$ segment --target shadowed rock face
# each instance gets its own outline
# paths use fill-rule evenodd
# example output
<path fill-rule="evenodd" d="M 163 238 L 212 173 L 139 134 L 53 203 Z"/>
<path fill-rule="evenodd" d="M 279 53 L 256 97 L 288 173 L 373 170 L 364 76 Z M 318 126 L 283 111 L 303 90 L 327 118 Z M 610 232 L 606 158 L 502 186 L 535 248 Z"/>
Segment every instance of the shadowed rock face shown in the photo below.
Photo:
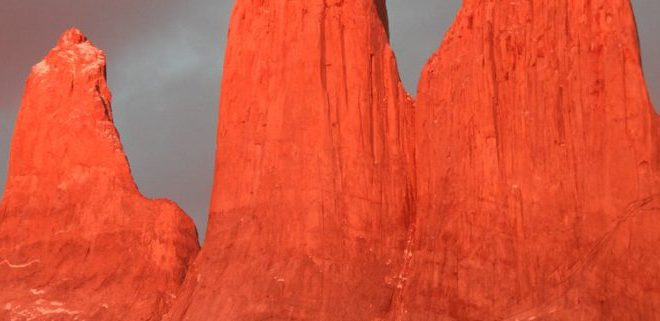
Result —
<path fill-rule="evenodd" d="M 102 51 L 94 47 L 80 31 L 73 29 L 64 33 L 56 46 L 43 61 L 34 66 L 28 79 L 12 142 L 7 186 L 0 207 L 0 320 L 159 320 L 171 302 L 198 248 L 196 231 L 192 222 L 175 203 L 165 200 L 148 200 L 139 193 L 134 182 L 116 130 L 113 124 L 109 93 L 105 77 L 105 57 Z"/>
<path fill-rule="evenodd" d="M 660 257 L 659 139 L 658 117 L 650 104 L 642 74 L 636 30 L 630 3 L 625 0 L 574 1 L 487 1 L 467 0 L 438 52 L 427 63 L 420 82 L 416 116 L 417 221 L 412 268 L 404 292 L 403 320 L 651 320 L 660 319 Z"/>
<path fill-rule="evenodd" d="M 414 204 L 412 170 L 412 102 L 402 87 L 384 24 L 384 1 L 363 0 L 353 1 L 257 1 L 239 0 L 233 10 L 222 86 L 215 179 L 208 232 L 204 247 L 187 278 L 183 292 L 168 320 L 370 320 L 386 317 L 396 297 Z"/>

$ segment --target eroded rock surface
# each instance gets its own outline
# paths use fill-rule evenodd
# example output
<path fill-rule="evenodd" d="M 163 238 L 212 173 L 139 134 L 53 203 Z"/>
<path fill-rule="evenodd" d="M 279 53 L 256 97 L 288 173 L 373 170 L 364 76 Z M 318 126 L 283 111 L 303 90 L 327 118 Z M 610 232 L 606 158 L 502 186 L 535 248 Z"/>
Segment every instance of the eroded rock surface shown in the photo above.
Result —
<path fill-rule="evenodd" d="M 169 320 L 366 320 L 383 319 L 391 313 L 392 301 L 397 300 L 413 205 L 412 153 L 413 131 L 412 102 L 402 87 L 388 39 L 384 1 L 363 0 L 353 1 L 260 1 L 238 0 L 233 12 L 223 76 L 215 179 L 208 232 L 203 249 L 195 262 Z"/>
<path fill-rule="evenodd" d="M 196 231 L 193 223 L 177 205 L 170 201 L 145 199 L 139 192 L 134 182 L 116 130 L 113 124 L 109 93 L 105 76 L 105 54 L 91 44 L 79 30 L 71 29 L 63 34 L 57 45 L 44 60 L 34 66 L 27 82 L 11 146 L 8 181 L 0 206 L 0 320 L 24 321 L 31 320 L 159 320 L 173 299 L 198 248 Z"/>
<path fill-rule="evenodd" d="M 416 231 L 411 273 L 405 287 L 401 320 L 660 320 L 660 228 L 659 135 L 658 118 L 649 100 L 640 65 L 640 54 L 633 13 L 629 0 L 496 1 L 466 0 L 439 51 L 427 63 L 420 82 L 416 111 L 416 167 L 418 192 Z"/>
<path fill-rule="evenodd" d="M 102 53 L 75 30 L 68 32 L 44 61 L 35 66 L 27 87 L 12 147 L 9 181 L 0 210 L 0 318 L 23 320 L 158 320 L 177 295 L 165 321 L 340 320 L 454 321 L 481 320 L 660 320 L 660 121 L 649 100 L 643 78 L 633 13 L 628 0 L 524 1 L 466 0 L 443 44 L 426 65 L 420 83 L 416 110 L 400 84 L 394 56 L 388 44 L 386 8 L 383 0 L 306 0 L 272 1 L 238 0 L 232 15 L 223 79 L 214 186 L 206 245 L 189 270 L 178 297 L 176 291 L 197 248 L 192 223 L 172 202 L 145 200 L 137 191 L 112 121 Z"/>

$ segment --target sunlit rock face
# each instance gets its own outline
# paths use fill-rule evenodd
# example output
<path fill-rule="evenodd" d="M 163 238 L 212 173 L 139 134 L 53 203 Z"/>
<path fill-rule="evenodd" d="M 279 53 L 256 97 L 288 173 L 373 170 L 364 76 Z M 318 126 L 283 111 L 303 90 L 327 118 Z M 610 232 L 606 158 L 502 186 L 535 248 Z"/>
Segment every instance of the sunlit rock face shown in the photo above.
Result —
<path fill-rule="evenodd" d="M 69 30 L 29 77 L 12 144 L 9 179 L 0 207 L 0 320 L 129 320 L 202 321 L 306 320 L 337 321 L 541 321 L 660 321 L 660 120 L 650 103 L 643 77 L 633 13 L 628 0 L 587 0 L 525 1 L 465 0 L 456 21 L 422 73 L 416 105 L 402 88 L 388 36 L 385 0 L 237 0 L 232 16 L 222 84 L 214 184 L 206 243 L 198 256 L 195 226 L 173 202 L 145 199 L 137 190 L 112 120 L 104 57 L 78 30 Z"/>
<path fill-rule="evenodd" d="M 432 56 L 422 73 L 416 107 L 416 134 L 417 215 L 411 271 L 404 289 L 403 320 L 660 320 L 660 229 L 659 136 L 658 117 L 651 106 L 640 66 L 640 54 L 633 13 L 628 0 L 493 1 L 467 0 L 437 53 Z"/>
<path fill-rule="evenodd" d="M 403 89 L 388 39 L 384 1 L 363 0 L 351 1 L 260 1 L 238 0 L 232 15 L 222 86 L 215 179 L 208 232 L 203 250 L 195 262 L 169 320 L 370 320 L 388 318 L 402 282 L 400 277 L 414 205 L 412 101 Z"/>
<path fill-rule="evenodd" d="M 71 29 L 63 34 L 57 45 L 41 62 L 34 66 L 28 79 L 11 146 L 8 181 L 0 206 L 0 320 L 159 320 L 172 301 L 198 248 L 196 231 L 192 222 L 175 203 L 167 200 L 148 200 L 136 188 L 113 121 L 105 75 L 105 54 L 91 44 L 79 30 Z"/>

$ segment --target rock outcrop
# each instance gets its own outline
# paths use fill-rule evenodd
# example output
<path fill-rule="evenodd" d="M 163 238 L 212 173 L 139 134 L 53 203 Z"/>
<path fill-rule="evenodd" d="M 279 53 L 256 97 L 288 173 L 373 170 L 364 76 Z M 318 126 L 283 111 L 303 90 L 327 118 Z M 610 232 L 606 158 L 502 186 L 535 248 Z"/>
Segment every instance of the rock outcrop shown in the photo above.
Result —
<path fill-rule="evenodd" d="M 633 12 L 628 0 L 580 0 L 528 1 L 465 0 L 456 22 L 423 71 L 416 108 L 402 87 L 389 43 L 385 0 L 238 0 L 232 16 L 222 85 L 215 174 L 208 232 L 203 250 L 197 255 L 196 233 L 191 221 L 173 202 L 145 199 L 137 190 L 113 123 L 105 77 L 105 57 L 76 30 L 69 30 L 45 60 L 35 66 L 29 78 L 12 145 L 8 185 L 0 206 L 0 320 L 160 320 L 187 321 L 319 320 L 334 321 L 602 320 L 633 321 L 660 320 L 660 119 L 651 105 L 644 81 Z"/>
<path fill-rule="evenodd" d="M 427 63 L 420 82 L 416 108 L 416 132 L 417 214 L 413 256 L 399 320 L 660 320 L 660 227 L 659 136 L 658 117 L 649 101 L 640 64 L 640 55 L 633 12 L 629 0 L 572 1 L 502 1 L 466 0 L 439 51 Z"/>
<path fill-rule="evenodd" d="M 329 1 L 325 0 L 267 1 L 238 0 L 232 14 L 222 87 L 215 177 L 208 232 L 204 246 L 192 268 L 168 320 L 382 320 L 390 314 L 392 301 L 397 300 L 414 203 L 412 101 L 401 86 L 393 53 L 388 43 L 386 12 L 384 0 Z"/>
<path fill-rule="evenodd" d="M 109 93 L 105 77 L 105 57 L 102 51 L 94 47 L 79 30 L 71 29 L 63 34 L 57 45 L 44 60 L 34 66 L 28 79 L 12 142 L 7 185 L 0 207 L 0 320 L 159 320 L 173 299 L 198 248 L 196 231 L 193 223 L 177 205 L 167 200 L 148 200 L 140 194 L 134 182 L 116 130 L 113 124 Z"/>

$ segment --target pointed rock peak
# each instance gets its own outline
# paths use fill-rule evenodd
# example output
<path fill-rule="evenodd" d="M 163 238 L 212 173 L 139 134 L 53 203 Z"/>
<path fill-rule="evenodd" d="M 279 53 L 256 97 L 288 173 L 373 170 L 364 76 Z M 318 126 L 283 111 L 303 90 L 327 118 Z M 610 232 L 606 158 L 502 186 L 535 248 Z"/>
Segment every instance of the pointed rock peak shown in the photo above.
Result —
<path fill-rule="evenodd" d="M 78 28 L 70 28 L 61 35 L 56 45 L 42 61 L 33 67 L 33 72 L 37 75 L 43 75 L 51 71 L 57 70 L 59 68 L 51 69 L 53 65 L 66 66 L 65 70 L 76 71 L 76 72 L 86 74 L 92 74 L 99 78 L 105 78 L 105 63 L 106 59 L 103 51 L 95 46 L 89 40 Z M 72 67 L 79 66 L 76 68 Z"/>
<path fill-rule="evenodd" d="M 181 283 L 190 263 L 198 251 L 197 235 L 194 224 L 177 205 L 170 201 L 146 199 L 136 187 L 111 114 L 111 95 L 106 83 L 104 55 L 78 29 L 70 29 L 63 34 L 56 47 L 35 67 L 26 84 L 12 139 L 6 187 L 0 201 L 0 302 L 0 320 L 35 320 L 161 320 Z M 99 280 L 104 280 L 103 291 L 98 291 Z M 90 247 L 90 239 L 103 245 Z M 41 296 L 37 301 L 24 293 Z M 42 302 L 51 302 L 52 308 L 45 308 Z"/>
<path fill-rule="evenodd" d="M 82 43 L 88 41 L 88 39 L 79 29 L 75 28 L 70 28 L 63 33 L 59 38 L 57 46 L 60 47 L 66 47 Z"/>
<path fill-rule="evenodd" d="M 10 161 L 9 182 L 27 172 L 32 173 L 40 178 L 46 175 L 53 175 L 49 184 L 56 184 L 76 166 L 105 169 L 98 173 L 100 177 L 114 181 L 129 189 L 134 189 L 134 183 L 117 133 L 112 122 L 111 93 L 107 85 L 105 70 L 105 56 L 101 50 L 93 46 L 78 29 L 70 29 L 62 34 L 56 46 L 38 64 L 34 65 L 25 87 L 24 98 L 19 111 L 20 117 L 16 123 L 13 140 L 21 142 L 30 141 L 29 153 L 19 147 L 11 150 L 14 159 Z M 40 142 L 39 137 L 44 133 L 58 139 Z M 43 119 L 43 114 L 56 115 L 58 117 Z M 50 157 L 58 160 L 54 162 L 46 160 Z"/>

